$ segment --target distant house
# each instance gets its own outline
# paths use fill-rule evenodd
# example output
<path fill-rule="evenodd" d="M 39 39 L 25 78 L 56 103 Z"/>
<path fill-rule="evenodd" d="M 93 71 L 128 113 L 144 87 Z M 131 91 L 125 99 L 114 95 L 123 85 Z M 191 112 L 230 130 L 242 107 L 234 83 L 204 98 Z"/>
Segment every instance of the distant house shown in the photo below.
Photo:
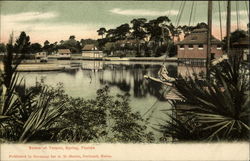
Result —
<path fill-rule="evenodd" d="M 58 51 L 56 55 L 58 59 L 70 59 L 71 57 L 71 51 L 68 49 L 58 49 Z"/>
<path fill-rule="evenodd" d="M 183 61 L 184 62 L 188 61 L 193 62 L 206 62 L 207 52 L 207 29 L 203 28 L 204 29 L 196 29 L 194 30 L 187 36 L 181 41 L 176 43 L 177 47 L 177 56 L 179 61 Z M 214 37 L 212 35 L 211 44 L 211 59 L 213 59 L 221 57 L 223 55 L 222 46 L 222 42 Z"/>
<path fill-rule="evenodd" d="M 36 54 L 35 52 L 35 57 L 36 59 L 40 59 L 46 57 L 47 57 L 47 52 L 37 52 Z"/>
<path fill-rule="evenodd" d="M 103 56 L 103 52 L 99 50 L 98 49 L 94 44 L 89 44 L 85 45 L 82 49 L 82 57 L 87 58 L 95 59 L 102 58 Z"/>

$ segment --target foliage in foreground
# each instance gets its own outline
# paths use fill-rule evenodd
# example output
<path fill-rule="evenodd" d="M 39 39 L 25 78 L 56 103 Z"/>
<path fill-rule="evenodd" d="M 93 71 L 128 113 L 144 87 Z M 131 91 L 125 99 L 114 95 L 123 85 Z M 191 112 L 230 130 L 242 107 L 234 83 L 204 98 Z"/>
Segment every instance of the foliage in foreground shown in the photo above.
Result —
<path fill-rule="evenodd" d="M 95 99 L 87 100 L 80 98 L 72 98 L 65 94 L 62 86 L 60 85 L 56 88 L 49 87 L 40 84 L 40 85 L 25 90 L 26 95 L 20 89 L 17 93 L 18 100 L 23 100 L 14 105 L 11 115 L 6 115 L 10 119 L 1 120 L 0 124 L 2 125 L 0 134 L 2 141 L 25 142 L 38 142 L 42 141 L 49 142 L 122 142 L 126 143 L 137 142 L 151 142 L 154 140 L 152 132 L 147 132 L 147 126 L 139 113 L 132 112 L 129 103 L 129 95 L 119 95 L 115 97 L 109 95 L 109 89 L 107 86 L 97 91 L 97 96 Z"/>
<path fill-rule="evenodd" d="M 147 128 L 141 116 L 138 112 L 135 113 L 131 111 L 131 107 L 129 105 L 129 95 L 119 95 L 116 97 L 110 96 L 109 92 L 109 88 L 107 86 L 103 88 L 97 91 L 97 95 L 96 99 L 86 100 L 82 98 L 70 98 L 66 104 L 64 111 L 66 111 L 61 117 L 59 122 L 56 126 L 60 128 L 56 136 L 57 141 L 76 142 L 126 142 L 124 143 L 133 142 L 153 142 L 153 134 L 146 131 Z"/>
<path fill-rule="evenodd" d="M 59 110 L 63 104 L 59 106 L 55 107 L 49 102 L 56 98 L 52 95 L 48 95 L 49 88 L 42 88 L 39 93 L 32 90 L 23 88 L 20 94 L 20 89 L 22 81 L 19 77 L 16 71 L 17 67 L 21 62 L 24 55 L 27 51 L 27 46 L 29 43 L 29 38 L 22 32 L 19 38 L 13 46 L 13 37 L 11 37 L 10 41 L 7 45 L 7 55 L 4 56 L 3 63 L 4 67 L 4 71 L 0 73 L 0 96 L 1 94 L 0 103 L 0 142 L 13 141 L 26 142 L 32 137 L 43 130 L 49 130 L 51 123 L 62 113 Z M 18 55 L 14 56 L 14 47 L 22 55 L 20 56 Z"/>
<path fill-rule="evenodd" d="M 250 136 L 250 124 L 249 120 L 250 112 L 249 81 L 249 69 L 244 66 L 238 58 L 231 58 L 230 60 L 222 63 L 218 66 L 211 69 L 212 78 L 210 81 L 206 80 L 201 81 L 197 75 L 186 77 L 179 76 L 174 84 L 174 86 L 180 94 L 180 97 L 185 101 L 172 101 L 174 111 L 174 115 L 170 116 L 173 119 L 160 127 L 160 131 L 164 134 L 163 140 L 167 140 L 171 136 L 174 140 L 183 141 L 220 141 L 249 140 Z"/>

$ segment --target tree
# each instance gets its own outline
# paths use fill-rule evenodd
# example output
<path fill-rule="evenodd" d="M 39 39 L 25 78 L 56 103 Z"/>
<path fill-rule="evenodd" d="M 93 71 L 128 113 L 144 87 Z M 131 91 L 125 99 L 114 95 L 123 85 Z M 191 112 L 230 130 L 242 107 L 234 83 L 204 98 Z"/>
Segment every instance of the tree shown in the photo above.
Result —
<path fill-rule="evenodd" d="M 185 37 L 191 33 L 189 32 L 191 32 L 195 29 L 202 29 L 203 28 L 208 29 L 208 25 L 204 22 L 200 22 L 202 23 L 197 23 L 197 25 L 195 26 L 187 26 L 185 25 L 181 27 L 184 34 L 184 38 Z"/>
<path fill-rule="evenodd" d="M 26 33 L 25 32 L 21 32 L 20 36 L 19 37 L 16 41 L 14 47 L 14 51 L 19 54 L 29 54 L 30 52 L 30 37 L 26 35 Z"/>
<path fill-rule="evenodd" d="M 132 25 L 132 37 L 137 40 L 137 56 L 141 56 L 140 40 L 142 40 L 146 37 L 147 33 L 145 29 L 145 25 L 147 21 L 147 19 L 143 18 L 137 18 L 139 19 L 134 19 L 131 21 Z"/>
<path fill-rule="evenodd" d="M 50 43 L 47 39 L 44 43 L 43 50 L 49 54 L 51 54 L 52 50 L 51 49 L 51 45 L 52 45 L 54 44 L 50 44 Z"/>
<path fill-rule="evenodd" d="M 236 42 L 238 42 L 242 39 L 247 37 L 247 32 L 243 30 L 236 30 L 230 34 L 230 48 L 232 48 L 232 44 Z M 227 44 L 225 43 L 227 39 L 227 35 L 225 38 L 224 36 L 223 43 L 224 41 L 223 49 L 226 50 L 227 48 Z"/>
<path fill-rule="evenodd" d="M 147 128 L 144 121 L 141 116 L 138 112 L 133 112 L 130 107 L 128 102 L 129 96 L 128 94 L 120 95 L 116 97 L 110 96 L 109 92 L 109 88 L 107 86 L 97 91 L 97 95 L 95 99 L 85 100 L 80 98 L 74 99 L 72 98 L 67 101 L 67 106 L 62 110 L 66 111 L 61 118 L 58 125 L 60 127 L 62 127 L 56 136 L 59 141 L 74 142 L 121 142 L 126 143 L 147 142 L 151 142 L 154 140 L 151 132 L 147 132 Z"/>
<path fill-rule="evenodd" d="M 57 44 L 57 42 L 54 43 L 50 43 L 47 39 L 44 43 L 43 50 L 49 54 L 53 53 L 55 51 L 59 48 Z"/>
<path fill-rule="evenodd" d="M 81 43 L 78 41 L 77 40 L 76 47 L 78 52 L 81 52 L 82 48 Z"/>
<path fill-rule="evenodd" d="M 80 42 L 81 47 L 83 47 L 87 44 L 92 44 L 97 45 L 97 40 L 91 39 L 81 39 Z"/>
<path fill-rule="evenodd" d="M 32 43 L 30 46 L 30 52 L 33 53 L 41 52 L 42 50 L 42 45 L 38 43 Z"/>
<path fill-rule="evenodd" d="M 107 38 L 109 42 L 115 42 L 116 40 L 116 30 L 114 29 L 110 29 L 107 31 L 106 38 Z"/>
<path fill-rule="evenodd" d="M 61 39 L 60 44 L 63 44 L 64 42 L 64 40 L 62 40 Z"/>
<path fill-rule="evenodd" d="M 170 22 L 169 18 L 165 16 L 161 16 L 156 19 L 151 20 L 146 24 L 146 28 L 148 32 L 148 33 L 150 36 L 150 40 L 153 40 L 158 43 L 158 42 L 162 42 L 164 38 L 168 39 L 169 34 L 169 30 L 170 30 L 168 25 L 166 24 Z"/>
<path fill-rule="evenodd" d="M 200 22 L 202 23 L 198 23 L 194 28 L 195 29 L 200 29 L 204 28 L 208 29 L 208 25 L 204 22 Z"/>
<path fill-rule="evenodd" d="M 146 33 L 144 28 L 145 24 L 147 21 L 147 19 L 143 18 L 137 18 L 139 19 L 134 19 L 131 21 L 132 25 L 132 34 L 133 38 L 140 40 L 144 39 L 146 37 Z"/>
<path fill-rule="evenodd" d="M 44 43 L 44 46 L 48 46 L 50 43 L 47 39 Z"/>
<path fill-rule="evenodd" d="M 99 39 L 97 40 L 98 44 L 98 47 L 101 49 L 103 49 L 105 45 L 108 41 L 108 39 L 106 38 L 101 38 L 103 39 Z"/>
<path fill-rule="evenodd" d="M 155 56 L 159 56 L 163 53 L 161 53 L 161 49 L 158 47 L 162 46 L 163 42 L 167 42 L 167 41 L 171 40 L 171 32 L 168 24 L 170 21 L 170 19 L 169 18 L 165 16 L 162 16 L 155 19 L 151 20 L 147 23 L 145 25 L 146 30 L 149 36 L 150 41 L 154 41 L 153 50 L 155 54 Z"/>
<path fill-rule="evenodd" d="M 4 86 L 8 88 L 10 88 L 11 81 L 14 74 L 18 65 L 21 61 L 22 60 L 18 59 L 22 57 L 14 57 L 14 49 L 15 51 L 13 44 L 13 32 L 10 36 L 9 42 L 7 43 L 6 47 L 7 53 L 3 58 L 3 66 L 4 64 L 3 74 L 1 71 L 1 79 L 0 83 L 3 83 Z M 13 67 L 13 63 L 17 64 Z M 15 61 L 15 58 L 17 58 L 17 61 Z"/>
<path fill-rule="evenodd" d="M 104 36 L 107 31 L 103 26 L 102 29 L 101 27 L 98 31 L 97 29 L 98 35 L 100 35 L 102 38 L 102 40 Z"/>
<path fill-rule="evenodd" d="M 75 36 L 73 35 L 72 34 L 69 38 L 69 40 L 75 40 Z"/>
<path fill-rule="evenodd" d="M 130 29 L 129 24 L 123 24 L 121 25 L 116 28 L 116 32 L 117 38 L 118 40 L 122 40 L 126 39 L 129 33 L 130 33 Z"/>
<path fill-rule="evenodd" d="M 0 43 L 0 53 L 6 52 L 6 47 L 4 43 Z"/>

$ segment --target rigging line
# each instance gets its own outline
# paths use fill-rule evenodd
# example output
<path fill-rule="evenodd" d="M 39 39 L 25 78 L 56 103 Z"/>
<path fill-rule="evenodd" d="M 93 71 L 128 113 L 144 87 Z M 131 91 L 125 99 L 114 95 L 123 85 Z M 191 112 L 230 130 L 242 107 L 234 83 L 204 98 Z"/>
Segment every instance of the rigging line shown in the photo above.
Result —
<path fill-rule="evenodd" d="M 218 1 L 219 10 L 219 14 L 220 28 L 220 35 L 222 41 L 222 25 L 221 16 L 221 12 L 220 1 Z"/>
<path fill-rule="evenodd" d="M 151 115 L 147 118 L 145 119 L 149 119 L 152 115 L 153 114 L 155 109 L 154 108 L 154 107 L 157 108 L 157 106 L 155 106 L 159 101 L 159 99 L 155 99 L 157 100 L 150 106 L 150 108 L 141 116 L 144 117 L 151 111 L 152 111 Z M 167 49 L 166 56 L 163 62 L 162 63 L 162 67 L 166 61 L 168 53 L 169 54 L 170 47 L 169 40 L 167 44 Z M 169 90 L 169 88 L 165 88 L 163 91 L 161 97 L 160 95 L 160 99 L 164 98 L 164 96 L 167 90 Z"/>
<path fill-rule="evenodd" d="M 236 13 L 237 25 L 237 30 L 239 30 L 239 14 L 238 5 L 238 1 L 236 1 L 236 6 L 235 4 L 236 9 Z"/>
<path fill-rule="evenodd" d="M 224 6 L 225 7 L 220 9 L 222 9 L 222 15 L 221 13 L 222 17 L 222 20 L 226 20 L 221 22 L 223 23 L 224 21 L 224 25 L 225 27 L 227 23 L 226 18 L 227 20 L 227 1 L 222 1 L 222 2 L 224 5 L 222 7 Z M 227 30 L 225 30 L 224 33 L 225 37 L 227 34 Z"/>
<path fill-rule="evenodd" d="M 223 14 L 224 12 L 223 16 L 224 14 L 226 20 L 227 15 L 227 1 L 223 1 L 224 3 L 224 9 Z"/>
<path fill-rule="evenodd" d="M 186 0 L 184 2 L 184 4 L 182 8 L 178 22 L 178 25 L 176 26 L 178 26 L 182 17 L 184 9 L 186 4 Z"/>
<path fill-rule="evenodd" d="M 151 111 L 152 111 L 150 116 L 147 118 L 145 119 L 150 119 L 150 118 L 153 114 L 155 109 L 154 108 L 154 107 L 157 108 L 157 106 L 155 106 L 159 101 L 159 99 L 155 99 L 157 100 L 150 106 L 150 108 L 141 116 L 144 117 Z M 167 50 L 165 59 L 162 64 L 162 67 L 166 61 L 168 53 L 169 55 L 170 45 L 168 41 L 167 46 Z M 161 97 L 160 95 L 160 99 L 164 98 L 164 96 L 167 90 L 169 90 L 169 88 L 165 88 L 163 91 Z"/>
<path fill-rule="evenodd" d="M 197 2 L 195 0 L 194 3 L 195 1 L 194 12 L 193 17 L 193 21 L 192 25 L 194 26 L 195 25 L 196 15 Z"/>
<path fill-rule="evenodd" d="M 156 100 L 151 106 L 142 116 L 143 117 L 145 117 L 149 112 L 154 110 L 155 105 L 160 101 L 158 100 L 164 98 L 164 95 L 167 90 L 171 90 L 167 87 L 164 88 L 166 89 L 164 89 L 162 94 L 159 99 L 156 99 Z M 147 119 L 149 119 L 148 117 Z M 151 81 L 151 80 L 150 79 L 150 81 Z M 152 113 L 151 114 L 152 116 Z"/>
<path fill-rule="evenodd" d="M 190 14 L 188 26 L 190 26 L 192 16 L 193 12 L 194 5 L 194 1 L 192 1 L 192 4 Z"/>
<path fill-rule="evenodd" d="M 238 5 L 238 10 L 239 24 L 239 30 L 241 27 L 241 15 L 240 10 L 239 1 L 237 1 Z"/>
<path fill-rule="evenodd" d="M 178 26 L 183 13 L 186 2 L 186 1 L 187 0 L 183 1 L 182 0 L 181 5 L 179 9 L 178 14 L 176 18 L 176 26 Z M 150 108 L 142 115 L 143 117 L 150 111 L 151 111 L 159 100 L 157 100 L 153 103 L 155 104 L 152 104 Z M 163 92 L 162 96 L 160 97 L 163 97 L 165 92 L 166 92 L 167 89 L 166 88 Z M 169 49 L 169 45 L 170 46 L 168 43 L 167 49 Z M 164 66 L 164 61 L 163 64 Z"/>
<path fill-rule="evenodd" d="M 158 99 L 156 99 L 156 100 L 151 106 L 142 116 L 143 118 L 145 116 L 151 111 L 158 101 Z M 147 119 L 149 119 L 148 117 Z"/>
<path fill-rule="evenodd" d="M 249 1 L 245 1 L 245 5 L 247 10 L 247 16 L 249 20 L 249 11 L 247 3 Z"/>
<path fill-rule="evenodd" d="M 178 26 L 180 21 L 185 7 L 186 1 L 187 0 L 185 0 L 183 4 L 183 7 L 182 7 L 180 15 L 176 26 Z"/>
<path fill-rule="evenodd" d="M 142 116 L 143 117 L 145 117 L 152 109 L 152 112 L 155 106 L 159 101 L 157 98 L 156 100 L 151 106 Z M 180 10 L 183 8 L 184 4 L 182 0 L 180 7 L 175 21 L 176 21 L 176 24 L 178 20 L 180 15 Z M 167 57 L 168 52 L 169 53 L 168 51 L 170 48 L 169 42 L 168 41 L 167 47 L 167 51 L 165 59 L 165 61 L 162 62 L 162 66 L 163 66 L 165 62 Z M 171 7 L 170 11 L 168 13 L 168 18 L 171 12 L 171 10 L 174 4 L 174 1 L 172 1 L 170 5 Z M 166 88 L 163 92 L 163 93 L 160 98 L 162 98 L 164 95 L 167 89 Z M 148 117 L 147 119 L 149 119 Z"/>
<path fill-rule="evenodd" d="M 179 18 L 181 9 L 184 1 L 181 1 L 181 4 L 178 10 L 178 13 L 175 20 L 175 24 L 177 24 L 178 18 Z"/>

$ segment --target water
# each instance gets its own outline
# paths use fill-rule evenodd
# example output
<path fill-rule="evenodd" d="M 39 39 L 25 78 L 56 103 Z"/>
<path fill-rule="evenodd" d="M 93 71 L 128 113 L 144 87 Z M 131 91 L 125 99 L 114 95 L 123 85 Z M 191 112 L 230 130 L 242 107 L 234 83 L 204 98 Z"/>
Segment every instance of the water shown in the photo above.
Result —
<path fill-rule="evenodd" d="M 148 75 L 150 76 L 157 77 L 157 73 L 163 63 L 132 62 L 90 61 L 77 61 L 77 63 L 81 63 L 81 67 L 78 71 L 60 72 L 25 72 L 20 74 L 25 78 L 27 86 L 34 86 L 36 81 L 41 81 L 48 85 L 55 86 L 60 82 L 63 83 L 64 89 L 67 94 L 73 97 L 82 97 L 86 99 L 90 99 L 96 97 L 96 91 L 106 85 L 110 87 L 111 94 L 113 95 L 126 93 L 127 92 L 131 95 L 130 100 L 131 100 L 130 105 L 134 111 L 138 111 L 145 117 L 150 117 L 152 125 L 160 123 L 166 116 L 161 110 L 170 108 L 170 104 L 164 99 L 164 92 L 168 89 L 159 83 L 144 79 L 144 75 Z M 170 75 L 174 76 L 177 72 L 177 63 L 164 63 L 168 70 Z M 53 63 L 64 66 L 70 64 L 70 61 L 54 61 Z"/>

